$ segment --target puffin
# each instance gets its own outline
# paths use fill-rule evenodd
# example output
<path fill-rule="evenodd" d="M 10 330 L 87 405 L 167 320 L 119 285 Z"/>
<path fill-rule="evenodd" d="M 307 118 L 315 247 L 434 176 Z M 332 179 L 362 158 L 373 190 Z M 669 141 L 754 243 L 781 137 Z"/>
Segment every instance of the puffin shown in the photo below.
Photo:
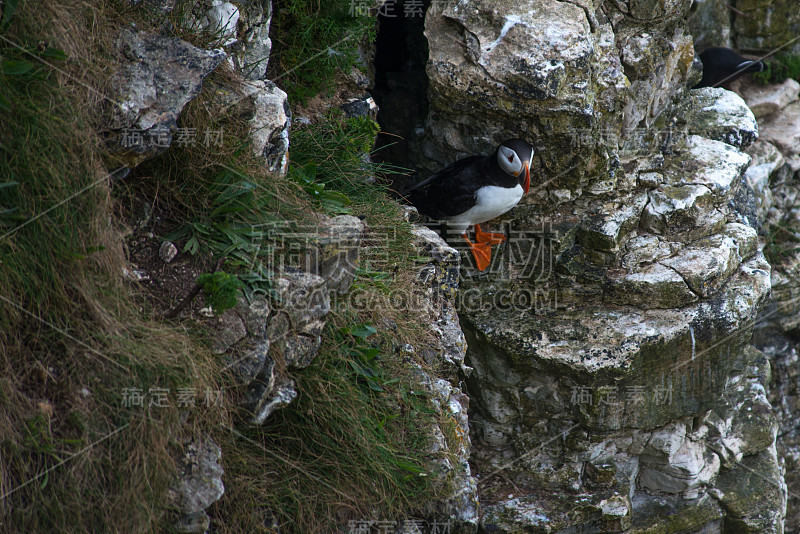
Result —
<path fill-rule="evenodd" d="M 736 79 L 748 72 L 764 71 L 765 65 L 762 61 L 754 61 L 748 60 L 729 48 L 719 47 L 713 47 L 703 51 L 699 56 L 703 64 L 703 73 L 701 81 L 692 88 L 695 89 L 705 87 L 716 87 Z"/>
<path fill-rule="evenodd" d="M 504 214 L 517 205 L 530 188 L 530 169 L 534 152 L 533 146 L 523 139 L 513 138 L 502 142 L 493 153 L 485 156 L 471 156 L 455 161 L 406 191 L 405 196 L 422 214 L 446 224 L 465 239 L 480 271 L 484 271 L 491 262 L 491 246 L 506 241 L 503 234 L 483 232 L 479 224 Z M 475 243 L 470 241 L 466 232 L 469 227 L 475 225 Z"/>

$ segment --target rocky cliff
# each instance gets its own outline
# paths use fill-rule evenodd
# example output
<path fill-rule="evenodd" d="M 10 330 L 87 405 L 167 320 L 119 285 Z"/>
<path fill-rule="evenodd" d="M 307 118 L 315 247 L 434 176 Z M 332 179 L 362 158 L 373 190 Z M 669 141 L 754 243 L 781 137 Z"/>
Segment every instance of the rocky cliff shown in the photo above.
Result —
<path fill-rule="evenodd" d="M 447 303 L 427 319 L 443 337 L 434 361 L 445 362 L 443 380 L 423 374 L 437 406 L 454 406 L 465 432 L 467 399 L 456 386 L 466 379 L 471 439 L 454 451 L 461 461 L 453 479 L 454 493 L 427 512 L 446 515 L 458 532 L 783 532 L 788 507 L 784 459 L 795 451 L 793 441 L 777 440 L 779 424 L 794 412 L 790 406 L 776 414 L 774 387 L 785 389 L 794 374 L 789 325 L 768 331 L 758 316 L 769 302 L 773 276 L 758 233 L 775 203 L 766 177 L 784 168 L 759 137 L 759 123 L 743 99 L 724 88 L 688 89 L 700 78 L 691 33 L 716 45 L 773 46 L 794 26 L 765 28 L 746 16 L 750 6 L 736 6 L 737 17 L 721 25 L 709 22 L 726 9 L 711 2 L 527 2 L 433 1 L 423 16 L 427 47 L 427 114 L 409 138 L 411 164 L 429 172 L 461 156 L 486 152 L 506 137 L 525 137 L 536 145 L 531 193 L 513 212 L 493 223 L 510 237 L 486 272 L 475 271 L 438 237 L 420 228 L 418 232 L 434 261 L 420 275 L 441 299 L 441 287 L 450 287 Z M 319 259 L 331 254 L 333 270 L 311 261 L 311 275 L 287 275 L 279 301 L 293 302 L 293 309 L 267 313 L 254 334 L 247 326 L 251 312 L 231 311 L 221 330 L 242 332 L 218 351 L 233 351 L 252 335 L 240 380 L 252 381 L 247 402 L 257 425 L 297 396 L 292 378 L 278 371 L 267 349 L 276 347 L 289 367 L 306 367 L 315 356 L 328 309 L 327 290 L 346 294 L 352 281 L 337 266 L 355 264 L 364 229 L 358 220 L 339 220 L 323 231 Z M 257 80 L 244 96 L 254 100 L 253 129 L 272 170 L 281 170 L 288 122 L 280 90 Z M 233 68 L 266 41 L 246 32 L 256 45 L 232 48 Z M 212 5 L 202 21 L 243 6 Z M 775 125 L 774 143 L 782 143 L 784 128 Z M 343 250 L 355 251 L 355 258 L 336 260 Z M 456 288 L 460 333 L 452 308 Z M 785 102 L 769 116 L 785 117 Z M 385 4 L 378 12 L 389 27 Z M 452 447 L 442 437 L 435 449 Z M 770 14 L 788 9 L 776 2 Z M 760 180 L 752 174 L 765 164 Z M 386 108 L 398 108 L 388 95 Z"/>
<path fill-rule="evenodd" d="M 531 195 L 495 226 L 505 228 L 510 240 L 487 274 L 464 270 L 459 312 L 469 348 L 467 362 L 474 370 L 467 380 L 482 530 L 509 532 L 783 532 L 787 490 L 784 480 L 784 454 L 777 451 L 778 422 L 770 400 L 771 363 L 751 342 L 774 280 L 758 239 L 765 186 L 757 199 L 744 174 L 752 160 L 747 150 L 759 136 L 759 125 L 741 97 L 723 89 L 688 90 L 694 84 L 693 45 L 686 21 L 694 12 L 690 2 L 433 2 L 426 15 L 430 109 L 418 145 L 417 164 L 432 169 L 460 155 L 485 152 L 504 138 L 522 135 L 536 144 L 536 162 Z M 778 41 L 787 36 L 779 27 L 768 31 L 742 13 L 734 24 L 737 45 L 748 48 L 768 34 Z M 774 137 L 786 139 L 789 128 L 778 128 Z M 791 360 L 783 347 L 779 366 Z M 778 382 L 791 381 L 792 371 Z"/>
<path fill-rule="evenodd" d="M 800 466 L 797 267 L 800 263 L 800 82 L 691 90 L 701 76 L 695 48 L 726 45 L 753 52 L 796 48 L 800 16 L 792 0 L 520 0 L 354 1 L 347 15 L 369 29 L 346 55 L 336 47 L 356 38 L 349 34 L 289 68 L 269 66 L 286 42 L 274 43 L 274 8 L 295 15 L 313 2 L 144 0 L 117 11 L 106 49 L 112 68 L 102 114 L 102 155 L 116 167 L 109 181 L 121 214 L 102 216 L 125 229 L 124 283 L 178 333 L 191 359 L 182 372 L 173 361 L 133 377 L 140 393 L 152 376 L 191 384 L 203 369 L 232 390 L 219 414 L 201 416 L 179 402 L 156 445 L 172 454 L 177 471 L 156 500 L 164 525 L 181 532 L 266 531 L 513 533 L 780 533 L 800 530 Z M 535 147 L 531 191 L 513 211 L 485 225 L 508 236 L 486 271 L 478 271 L 454 239 L 387 195 L 369 155 L 376 111 L 370 90 L 379 102 L 383 129 L 404 139 L 384 157 L 425 175 L 463 156 L 486 153 L 507 137 L 526 137 Z M 334 63 L 349 54 L 356 58 L 313 98 L 287 96 L 293 71 L 320 57 Z M 30 497 L 16 479 L 22 462 L 14 461 L 1 510 L 23 510 Z M 30 445 L 33 426 L 2 445 L 12 453 Z M 2 38 L 17 3 L 0 1 Z M 126 393 L 125 425 L 140 421 Z M 20 63 L 2 61 L 0 73 L 19 76 Z M 304 162 L 288 155 L 308 139 Z M 204 113 L 209 127 L 200 133 L 192 121 Z M 218 125 L 236 125 L 222 142 Z M 45 385 L 57 371 L 42 366 Z M 0 182 L 0 192 L 16 188 L 16 182 Z M 184 331 L 208 341 L 203 348 Z"/>

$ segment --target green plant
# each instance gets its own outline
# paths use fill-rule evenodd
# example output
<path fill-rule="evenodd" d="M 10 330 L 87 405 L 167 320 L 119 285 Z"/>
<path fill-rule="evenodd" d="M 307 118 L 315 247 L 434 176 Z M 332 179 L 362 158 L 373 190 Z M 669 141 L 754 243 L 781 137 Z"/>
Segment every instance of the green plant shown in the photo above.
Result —
<path fill-rule="evenodd" d="M 260 428 L 244 428 L 225 442 L 226 472 L 232 481 L 226 488 L 226 497 L 213 509 L 214 524 L 234 533 L 256 532 L 264 522 L 262 511 L 270 510 L 283 533 L 336 532 L 351 519 L 361 519 L 378 512 L 381 519 L 401 519 L 417 513 L 443 490 L 426 467 L 431 465 L 429 429 L 438 421 L 426 395 L 417 393 L 421 389 L 416 375 L 407 365 L 390 356 L 391 337 L 362 322 L 347 309 L 340 307 L 334 311 L 319 353 L 309 367 L 293 374 L 299 394 L 294 402 L 275 413 L 266 425 Z M 351 362 L 359 362 L 359 368 L 352 367 Z M 244 508 L 248 513 L 235 513 Z"/>
<path fill-rule="evenodd" d="M 270 35 L 274 44 L 270 59 L 271 78 L 284 87 L 293 103 L 304 104 L 312 97 L 332 86 L 336 73 L 346 73 L 360 62 L 358 46 L 363 41 L 374 40 L 376 33 L 375 18 L 354 14 L 352 0 L 334 0 L 323 2 L 304 0 L 287 0 L 273 4 L 274 10 Z"/>
<path fill-rule="evenodd" d="M 339 343 L 342 360 L 346 362 L 357 378 L 365 383 L 368 388 L 374 391 L 383 391 L 385 386 L 397 382 L 397 379 L 387 379 L 382 371 L 378 358 L 381 354 L 381 349 L 369 343 L 366 339 L 378 333 L 375 328 L 367 324 L 358 324 L 339 328 L 334 335 L 334 339 Z"/>
<path fill-rule="evenodd" d="M 765 61 L 765 68 L 763 71 L 754 73 L 753 78 L 759 83 L 763 85 L 781 83 L 789 78 L 800 81 L 800 55 L 796 54 L 780 54 Z"/>
<path fill-rule="evenodd" d="M 345 214 L 350 211 L 345 207 L 351 203 L 348 197 L 339 192 L 335 191 L 326 190 L 326 184 L 317 181 L 317 163 L 310 162 L 300 167 L 295 167 L 291 175 L 314 200 L 318 201 L 322 208 L 331 213 Z"/>
<path fill-rule="evenodd" d="M 270 243 L 271 231 L 283 219 L 270 208 L 277 200 L 263 189 L 256 180 L 233 168 L 225 166 L 212 180 L 201 198 L 209 204 L 209 209 L 195 218 L 192 214 L 187 214 L 184 221 L 165 238 L 172 241 L 184 241 L 183 250 L 193 255 L 203 254 L 226 258 L 226 264 L 240 273 L 250 289 L 268 289 L 272 272 L 268 269 L 274 249 Z"/>
<path fill-rule="evenodd" d="M 206 301 L 216 315 L 219 315 L 228 309 L 233 308 L 237 304 L 240 291 L 244 286 L 237 276 L 221 271 L 217 271 L 213 273 L 205 273 L 198 276 L 196 280 L 197 284 L 202 288 Z"/>

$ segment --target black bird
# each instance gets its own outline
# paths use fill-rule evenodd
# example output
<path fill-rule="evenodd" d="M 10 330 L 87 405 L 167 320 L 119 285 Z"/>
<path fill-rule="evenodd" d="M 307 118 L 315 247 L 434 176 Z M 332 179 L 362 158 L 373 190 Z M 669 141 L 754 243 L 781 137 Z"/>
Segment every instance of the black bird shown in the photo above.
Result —
<path fill-rule="evenodd" d="M 491 261 L 491 245 L 501 243 L 506 239 L 503 234 L 481 232 L 480 224 L 505 213 L 515 206 L 528 191 L 530 186 L 530 167 L 532 163 L 533 147 L 524 140 L 515 138 L 504 141 L 492 154 L 485 156 L 470 156 L 452 163 L 405 192 L 408 198 L 421 213 L 433 219 L 444 222 L 454 230 L 461 233 L 471 250 L 479 270 L 484 271 Z M 475 224 L 475 244 L 469 241 L 465 230 Z"/>
<path fill-rule="evenodd" d="M 705 49 L 699 56 L 703 64 L 703 75 L 701 81 L 692 88 L 711 87 L 717 87 L 724 83 L 731 82 L 746 73 L 763 71 L 765 67 L 764 62 L 747 60 L 731 49 L 719 47 Z"/>

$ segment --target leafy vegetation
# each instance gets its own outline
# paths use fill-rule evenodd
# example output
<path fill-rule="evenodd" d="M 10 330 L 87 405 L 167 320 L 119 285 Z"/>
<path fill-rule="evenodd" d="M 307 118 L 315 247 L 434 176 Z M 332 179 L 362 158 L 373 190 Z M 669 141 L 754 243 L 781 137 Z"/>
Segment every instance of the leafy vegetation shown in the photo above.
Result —
<path fill-rule="evenodd" d="M 197 282 L 201 287 L 206 297 L 206 301 L 217 316 L 236 305 L 243 285 L 239 278 L 223 271 L 218 271 L 213 273 L 206 273 L 202 274 L 197 277 Z"/>
<path fill-rule="evenodd" d="M 270 58 L 270 78 L 279 83 L 288 93 L 292 102 L 304 104 L 312 97 L 325 92 L 332 85 L 331 81 L 341 73 L 348 73 L 350 69 L 361 64 L 358 47 L 361 42 L 374 40 L 376 33 L 375 19 L 355 12 L 354 6 L 361 3 L 348 0 L 336 0 L 325 2 L 302 0 L 288 0 L 273 3 L 274 10 L 271 33 L 273 48 Z"/>
<path fill-rule="evenodd" d="M 800 55 L 794 54 L 779 54 L 765 61 L 766 67 L 764 71 L 754 73 L 753 78 L 758 82 L 764 85 L 770 84 L 781 83 L 789 78 L 800 81 Z"/>

